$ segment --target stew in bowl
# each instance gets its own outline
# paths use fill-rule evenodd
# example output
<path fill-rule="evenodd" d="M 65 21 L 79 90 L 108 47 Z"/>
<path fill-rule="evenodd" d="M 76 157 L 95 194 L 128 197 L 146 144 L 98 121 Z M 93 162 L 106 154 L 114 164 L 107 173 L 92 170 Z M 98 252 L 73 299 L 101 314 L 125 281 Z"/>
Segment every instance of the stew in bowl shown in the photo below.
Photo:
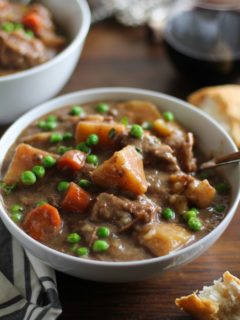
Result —
<path fill-rule="evenodd" d="M 196 137 L 179 123 L 174 114 L 166 110 L 161 113 L 153 103 L 142 100 L 128 101 L 99 101 L 78 105 L 70 105 L 57 110 L 35 121 L 23 131 L 9 151 L 3 165 L 3 180 L 1 184 L 1 192 L 6 209 L 13 221 L 34 239 L 58 251 L 86 259 L 110 261 L 122 261 L 141 260 L 166 255 L 186 246 L 203 237 L 215 228 L 224 218 L 230 205 L 231 193 L 229 182 L 214 169 L 208 172 L 197 173 L 198 166 L 205 158 L 204 151 L 199 149 Z"/>

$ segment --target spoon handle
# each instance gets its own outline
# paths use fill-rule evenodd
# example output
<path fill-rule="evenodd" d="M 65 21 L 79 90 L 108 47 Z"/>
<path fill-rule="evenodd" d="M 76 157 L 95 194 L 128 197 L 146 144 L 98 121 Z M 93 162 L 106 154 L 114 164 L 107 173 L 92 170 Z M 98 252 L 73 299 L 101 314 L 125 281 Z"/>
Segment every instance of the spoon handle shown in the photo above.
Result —
<path fill-rule="evenodd" d="M 212 168 L 219 166 L 221 166 L 234 163 L 240 162 L 240 151 L 239 151 L 226 155 L 213 159 L 200 165 L 199 171 L 200 170 L 204 170 Z"/>

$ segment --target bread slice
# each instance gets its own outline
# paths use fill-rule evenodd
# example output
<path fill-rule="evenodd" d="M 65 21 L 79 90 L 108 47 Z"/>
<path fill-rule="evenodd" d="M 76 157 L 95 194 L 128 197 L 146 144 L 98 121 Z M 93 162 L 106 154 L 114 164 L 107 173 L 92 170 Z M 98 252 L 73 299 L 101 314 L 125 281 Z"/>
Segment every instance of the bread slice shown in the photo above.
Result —
<path fill-rule="evenodd" d="M 216 119 L 218 123 L 222 125 L 225 130 L 231 135 L 238 147 L 240 147 L 240 85 L 225 85 L 221 86 L 207 87 L 194 92 L 188 98 L 188 102 L 200 108 L 211 116 Z"/>
<path fill-rule="evenodd" d="M 199 320 L 240 320 L 240 280 L 232 275 L 228 271 L 223 274 L 223 278 L 216 280 L 212 286 L 207 287 L 203 287 L 203 290 L 198 293 L 196 292 L 188 296 L 184 296 L 175 300 L 176 305 L 194 317 Z"/>

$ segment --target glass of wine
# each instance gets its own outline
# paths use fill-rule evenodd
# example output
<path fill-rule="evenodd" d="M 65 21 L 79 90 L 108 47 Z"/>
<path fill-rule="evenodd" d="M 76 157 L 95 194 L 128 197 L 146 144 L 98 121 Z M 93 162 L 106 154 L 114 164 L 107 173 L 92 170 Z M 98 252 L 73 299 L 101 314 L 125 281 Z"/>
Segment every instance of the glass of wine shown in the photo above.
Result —
<path fill-rule="evenodd" d="M 225 83 L 230 81 L 240 74 L 240 0 L 178 0 L 169 13 L 165 29 L 165 42 L 167 51 L 171 59 L 178 69 L 183 73 L 206 84 L 212 84 Z"/>

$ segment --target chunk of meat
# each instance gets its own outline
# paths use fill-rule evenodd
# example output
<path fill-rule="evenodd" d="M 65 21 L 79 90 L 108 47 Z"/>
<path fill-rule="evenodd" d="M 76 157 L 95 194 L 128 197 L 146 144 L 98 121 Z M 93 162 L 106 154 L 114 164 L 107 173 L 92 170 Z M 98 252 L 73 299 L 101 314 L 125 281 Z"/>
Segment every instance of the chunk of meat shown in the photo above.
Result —
<path fill-rule="evenodd" d="M 195 172 L 197 168 L 196 159 L 193 154 L 194 138 L 193 134 L 190 132 L 189 131 L 186 135 L 186 139 L 181 143 L 178 149 L 178 157 L 180 165 L 183 171 L 187 172 Z"/>
<path fill-rule="evenodd" d="M 51 47 L 57 50 L 63 48 L 66 42 L 64 37 L 61 36 L 56 33 L 55 28 L 53 21 L 51 12 L 45 7 L 40 4 L 35 4 L 31 5 L 29 10 L 23 18 L 22 21 L 25 26 L 28 27 L 33 30 L 42 41 L 47 47 Z"/>
<path fill-rule="evenodd" d="M 44 145 L 49 142 L 49 140 L 52 134 L 51 132 L 41 132 L 33 134 L 26 136 L 25 136 L 20 140 L 25 143 L 32 144 Z"/>
<path fill-rule="evenodd" d="M 4 23 L 5 22 L 15 22 L 20 23 L 24 14 L 28 11 L 27 10 L 26 6 L 18 3 L 9 3 L 8 1 L 0 0 L 0 24 Z"/>
<path fill-rule="evenodd" d="M 93 171 L 92 178 L 94 182 L 98 185 L 109 188 L 115 187 L 123 190 L 129 192 L 139 195 L 144 194 L 147 190 L 147 183 L 144 172 L 142 157 L 136 150 L 133 146 L 127 146 L 121 150 L 114 153 L 112 157 L 104 162 L 97 168 Z"/>
<path fill-rule="evenodd" d="M 178 175 L 171 175 L 170 178 L 171 190 L 173 193 L 182 194 L 192 203 L 198 207 L 201 208 L 205 208 L 209 206 L 212 202 L 213 201 L 216 194 L 216 192 L 215 188 L 211 186 L 209 182 L 206 179 L 202 181 L 199 180 L 190 175 L 180 174 L 176 174 Z"/>
<path fill-rule="evenodd" d="M 152 165 L 153 160 L 157 162 L 159 166 L 163 165 L 164 170 L 175 171 L 179 171 L 180 169 L 178 165 L 177 160 L 173 153 L 171 147 L 163 143 L 156 137 L 149 133 L 144 133 L 142 139 L 135 139 L 128 135 L 124 134 L 119 137 L 119 141 L 120 145 L 124 146 L 128 145 L 132 145 L 134 146 L 143 153 L 144 163 L 146 164 L 151 163 Z"/>
<path fill-rule="evenodd" d="M 125 131 L 125 126 L 121 124 L 113 122 L 91 121 L 80 121 L 77 126 L 76 131 L 76 135 L 75 135 L 77 143 L 85 141 L 87 137 L 91 134 L 97 134 L 99 138 L 99 145 L 106 147 L 112 146 L 115 145 L 115 136 L 117 136 Z"/>
<path fill-rule="evenodd" d="M 157 219 L 157 214 L 161 212 L 161 208 L 145 196 L 138 196 L 136 200 L 131 200 L 127 198 L 123 197 L 116 196 L 112 194 L 105 193 L 101 193 L 96 199 L 95 203 L 92 210 L 91 216 L 91 220 L 96 222 L 103 221 L 113 222 L 117 224 L 120 230 L 121 231 L 125 231 L 134 226 L 140 222 L 144 223 L 148 223 Z"/>
<path fill-rule="evenodd" d="M 180 226 L 173 223 L 167 223 L 163 222 L 161 223 L 154 223 L 146 226 L 143 230 L 138 233 L 138 240 L 140 244 L 146 247 L 150 252 L 156 256 L 161 256 L 166 255 L 184 246 L 192 240 L 194 239 L 194 236 L 189 233 L 186 229 Z"/>
<path fill-rule="evenodd" d="M 84 166 L 86 158 L 86 154 L 80 151 L 76 150 L 72 150 L 65 152 L 58 160 L 58 168 L 61 170 L 65 170 L 67 169 L 79 171 Z"/>
<path fill-rule="evenodd" d="M 68 212 L 73 213 L 85 213 L 86 209 L 87 209 L 91 202 L 91 198 L 90 194 L 77 185 L 75 183 L 71 182 L 66 194 L 61 205 L 62 209 Z"/>
<path fill-rule="evenodd" d="M 161 116 L 161 115 L 157 108 L 153 103 L 145 101 L 139 100 L 133 100 L 118 104 L 117 107 L 118 114 L 117 115 L 117 120 L 120 121 L 125 115 L 128 119 L 129 123 L 132 123 L 141 124 L 145 121 L 147 121 L 151 122 L 155 120 Z"/>
<path fill-rule="evenodd" d="M 61 229 L 62 223 L 61 218 L 57 209 L 51 205 L 47 204 L 38 207 L 29 212 L 26 216 L 22 224 L 23 229 L 33 238 L 38 241 L 43 242 L 47 241 L 50 238 L 55 236 Z"/>
<path fill-rule="evenodd" d="M 59 155 L 52 154 L 48 152 L 33 147 L 27 144 L 22 143 L 21 142 L 16 149 L 15 153 L 7 171 L 4 178 L 4 182 L 8 184 L 13 184 L 19 182 L 21 177 L 22 172 L 28 170 L 32 170 L 33 166 L 41 164 L 44 157 L 45 156 L 50 155 L 57 160 L 58 156 Z"/>
<path fill-rule="evenodd" d="M 212 202 L 216 194 L 216 192 L 215 188 L 211 186 L 207 179 L 200 181 L 196 179 L 190 183 L 187 188 L 185 194 L 186 196 L 189 200 L 200 208 L 205 208 L 209 206 Z"/>
<path fill-rule="evenodd" d="M 31 38 L 22 30 L 18 30 L 14 32 L 10 33 L 5 32 L 0 30 L 0 56 L 1 66 L 5 68 L 16 69 L 20 70 L 30 68 L 40 64 L 48 60 L 49 56 L 48 51 L 41 41 L 36 38 Z"/>

